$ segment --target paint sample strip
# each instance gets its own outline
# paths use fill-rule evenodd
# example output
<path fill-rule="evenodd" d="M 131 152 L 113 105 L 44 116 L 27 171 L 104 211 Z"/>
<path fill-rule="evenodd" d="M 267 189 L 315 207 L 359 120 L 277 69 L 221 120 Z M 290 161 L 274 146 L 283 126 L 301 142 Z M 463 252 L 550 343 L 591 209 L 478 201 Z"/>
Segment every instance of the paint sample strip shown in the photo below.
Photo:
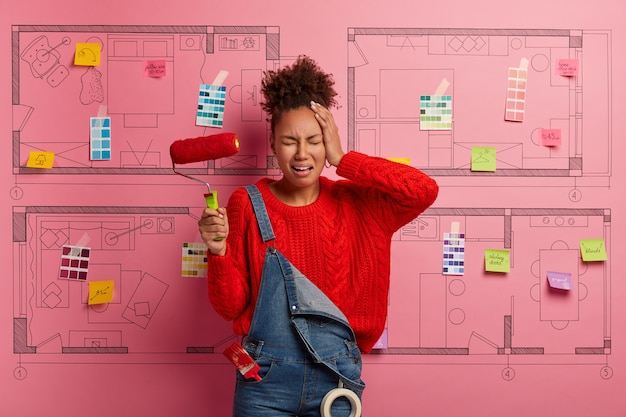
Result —
<path fill-rule="evenodd" d="M 435 96 L 434 94 L 429 96 L 420 96 L 420 130 L 452 130 L 452 96 L 448 95 Z"/>
<path fill-rule="evenodd" d="M 194 243 L 184 242 L 182 249 L 182 277 L 202 278 L 206 278 L 208 269 L 207 260 L 207 246 L 203 243 Z"/>
<path fill-rule="evenodd" d="M 61 265 L 60 269 L 59 278 L 62 279 L 86 281 L 87 278 L 91 249 L 87 247 L 64 245 L 62 249 Z"/>
<path fill-rule="evenodd" d="M 444 95 L 450 84 L 446 78 L 443 78 L 433 95 L 420 96 L 420 130 L 452 130 L 452 99 L 451 95 Z"/>
<path fill-rule="evenodd" d="M 224 114 L 226 94 L 226 87 L 222 85 L 229 73 L 222 69 L 216 76 L 211 84 L 201 84 L 199 92 L 198 103 L 196 117 L 196 125 L 212 127 L 222 127 Z"/>
<path fill-rule="evenodd" d="M 111 160 L 111 121 L 110 117 L 90 117 L 90 160 Z"/>
<path fill-rule="evenodd" d="M 509 67 L 508 72 L 507 97 L 506 101 L 505 120 L 522 122 L 524 118 L 528 65 L 528 59 L 522 58 L 519 68 Z"/>
<path fill-rule="evenodd" d="M 223 127 L 223 121 L 226 93 L 226 87 L 207 84 L 201 84 L 199 94 L 197 111 L 196 124 L 200 126 L 219 127 Z"/>
<path fill-rule="evenodd" d="M 465 233 L 451 232 L 449 233 L 444 233 L 443 260 L 443 275 L 464 275 L 464 260 L 465 238 Z"/>

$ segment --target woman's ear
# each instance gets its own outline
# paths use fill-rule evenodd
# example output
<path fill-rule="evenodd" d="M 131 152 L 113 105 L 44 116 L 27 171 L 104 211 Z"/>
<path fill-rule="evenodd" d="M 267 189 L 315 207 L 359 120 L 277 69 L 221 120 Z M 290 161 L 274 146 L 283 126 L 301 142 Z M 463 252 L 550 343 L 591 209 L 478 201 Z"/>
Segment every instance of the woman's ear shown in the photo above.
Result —
<path fill-rule="evenodd" d="M 271 134 L 270 137 L 270 146 L 272 150 L 273 154 L 276 154 L 275 146 L 275 142 L 273 134 Z"/>

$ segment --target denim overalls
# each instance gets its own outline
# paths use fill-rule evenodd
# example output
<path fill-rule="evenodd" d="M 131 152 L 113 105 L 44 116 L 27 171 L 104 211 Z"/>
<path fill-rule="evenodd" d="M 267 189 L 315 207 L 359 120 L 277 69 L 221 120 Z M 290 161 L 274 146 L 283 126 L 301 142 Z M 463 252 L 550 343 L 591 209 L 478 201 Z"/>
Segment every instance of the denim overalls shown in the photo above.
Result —
<path fill-rule="evenodd" d="M 361 380 L 361 355 L 355 340 L 354 334 L 345 316 L 319 289 L 300 272 L 272 245 L 268 243 L 265 257 L 261 282 L 257 301 L 249 332 L 243 345 L 260 366 L 261 381 L 246 379 L 238 372 L 233 415 L 239 417 L 320 416 L 320 404 L 324 396 L 341 383 L 360 398 L 365 385 Z M 262 237 L 266 243 L 275 239 L 262 196 L 256 186 L 247 186 L 247 190 L 252 202 Z M 350 415 L 351 404 L 345 397 L 339 397 L 332 404 L 332 417 L 346 417 Z"/>

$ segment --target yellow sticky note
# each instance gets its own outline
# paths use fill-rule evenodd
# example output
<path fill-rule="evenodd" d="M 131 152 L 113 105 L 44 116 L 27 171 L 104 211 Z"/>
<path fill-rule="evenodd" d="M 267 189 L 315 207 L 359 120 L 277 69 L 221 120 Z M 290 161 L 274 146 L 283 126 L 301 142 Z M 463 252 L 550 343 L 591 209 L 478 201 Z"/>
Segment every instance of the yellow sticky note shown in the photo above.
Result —
<path fill-rule="evenodd" d="M 393 162 L 401 163 L 402 164 L 409 165 L 410 167 L 410 158 L 398 157 L 389 157 L 387 159 Z"/>
<path fill-rule="evenodd" d="M 510 272 L 510 250 L 489 249 L 485 249 L 485 270 L 488 272 L 501 272 L 503 273 Z"/>
<path fill-rule="evenodd" d="M 481 171 L 496 172 L 496 147 L 491 147 L 473 146 L 471 149 L 471 171 Z"/>
<path fill-rule="evenodd" d="M 28 160 L 25 166 L 29 168 L 34 168 L 51 169 L 53 164 L 54 158 L 54 152 L 48 152 L 30 151 Z"/>
<path fill-rule="evenodd" d="M 114 286 L 114 280 L 104 280 L 102 281 L 95 281 L 89 282 L 89 296 L 88 303 L 89 305 L 98 304 L 108 303 L 112 301 L 113 292 Z"/>
<path fill-rule="evenodd" d="M 584 239 L 580 241 L 580 249 L 583 262 L 584 261 L 603 261 L 607 260 L 606 248 L 603 239 Z"/>
<path fill-rule="evenodd" d="M 96 66 L 100 65 L 101 47 L 99 43 L 77 43 L 76 48 L 74 60 L 74 65 L 83 66 Z"/>

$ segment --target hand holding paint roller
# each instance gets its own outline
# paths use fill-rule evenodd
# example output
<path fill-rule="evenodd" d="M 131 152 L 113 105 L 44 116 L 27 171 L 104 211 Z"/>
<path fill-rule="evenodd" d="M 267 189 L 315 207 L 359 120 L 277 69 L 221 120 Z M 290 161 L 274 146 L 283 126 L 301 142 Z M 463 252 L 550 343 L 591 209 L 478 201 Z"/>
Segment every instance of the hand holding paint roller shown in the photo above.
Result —
<path fill-rule="evenodd" d="M 173 165 L 173 171 L 177 174 L 198 182 L 205 184 L 209 191 L 204 195 L 207 207 L 217 211 L 219 207 L 217 195 L 217 190 L 211 190 L 209 183 L 176 170 L 176 164 L 185 164 L 217 159 L 234 155 L 239 151 L 239 141 L 236 133 L 222 133 L 213 135 L 179 140 L 172 143 L 170 147 L 170 154 Z M 215 240 L 221 240 L 222 238 L 216 236 Z"/>

